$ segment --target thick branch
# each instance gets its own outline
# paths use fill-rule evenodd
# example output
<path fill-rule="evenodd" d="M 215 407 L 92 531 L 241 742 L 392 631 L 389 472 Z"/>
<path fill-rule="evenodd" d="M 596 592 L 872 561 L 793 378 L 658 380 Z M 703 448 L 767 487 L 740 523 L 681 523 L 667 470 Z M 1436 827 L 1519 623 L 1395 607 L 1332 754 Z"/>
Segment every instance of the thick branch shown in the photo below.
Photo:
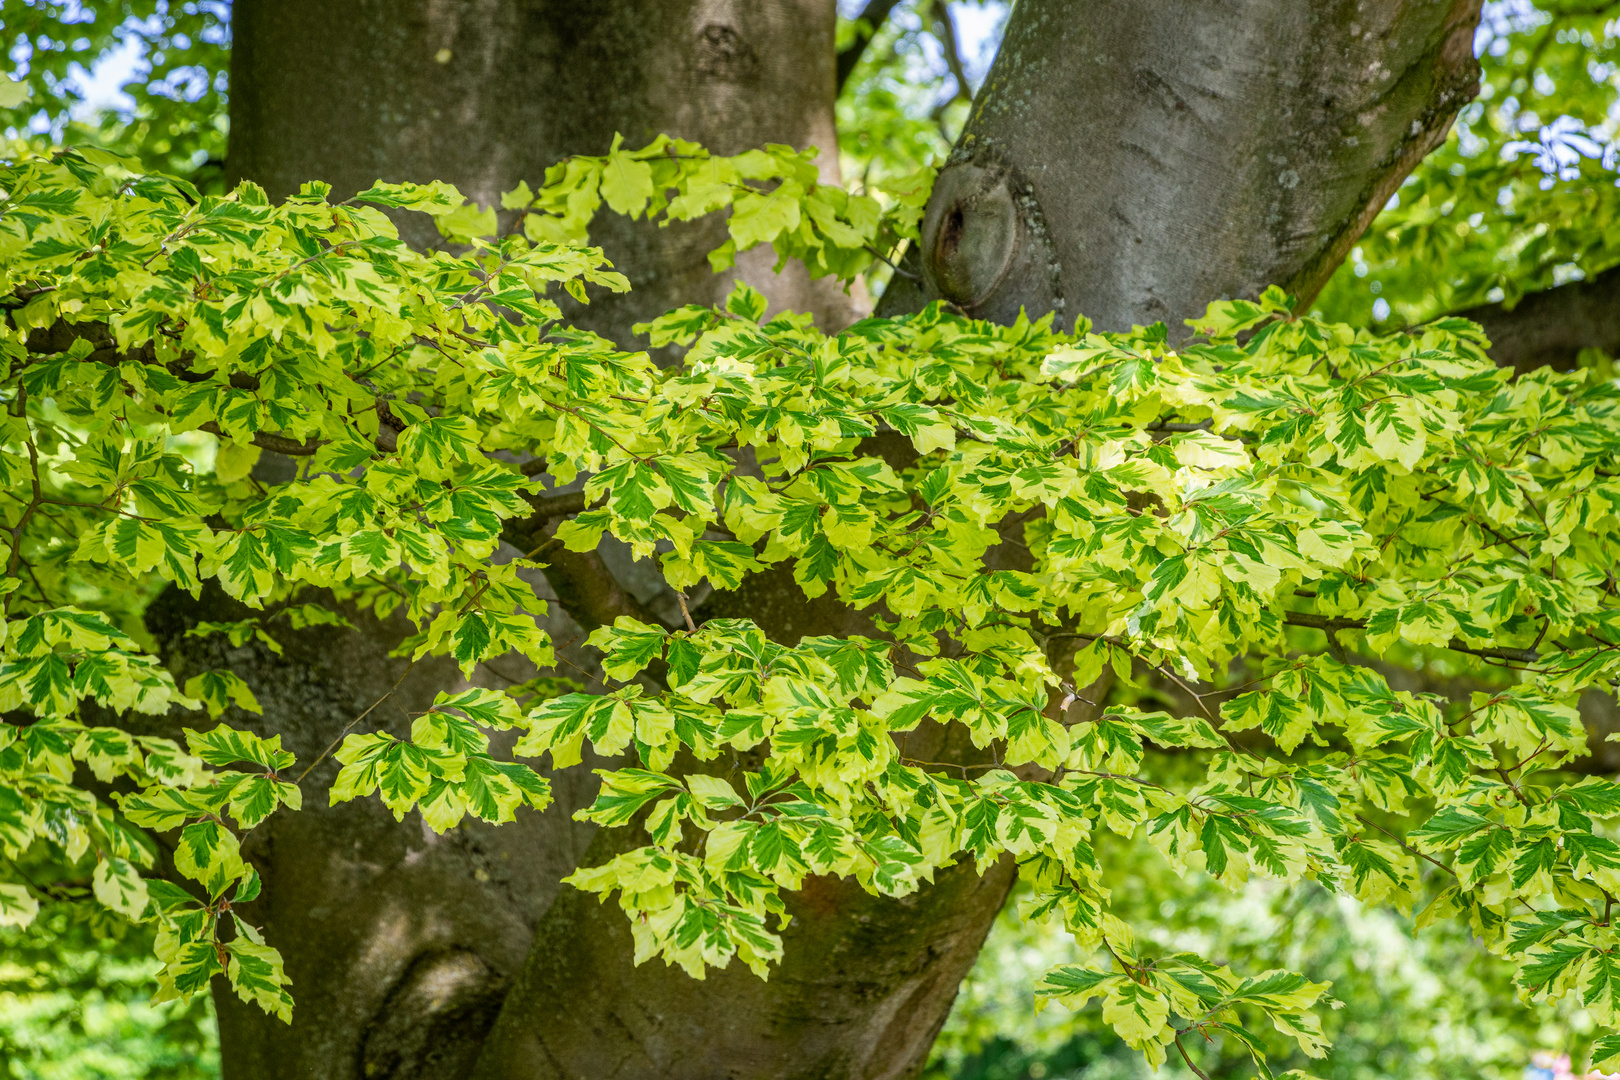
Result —
<path fill-rule="evenodd" d="M 934 6 L 934 17 L 947 67 L 957 85 L 956 93 L 951 100 L 971 100 L 972 94 L 950 10 L 948 0 L 938 0 Z"/>
<path fill-rule="evenodd" d="M 1590 278 L 1526 295 L 1510 308 L 1502 304 L 1485 305 L 1453 313 L 1481 324 L 1492 343 L 1489 353 L 1498 364 L 1524 373 L 1543 366 L 1565 371 L 1575 367 L 1577 355 L 1585 347 L 1599 348 L 1611 356 L 1620 355 L 1620 265 Z"/>
<path fill-rule="evenodd" d="M 533 533 L 547 522 L 553 519 L 577 514 L 586 509 L 586 499 L 583 490 L 549 495 L 526 494 L 525 497 L 535 512 L 532 518 L 518 526 L 528 533 Z"/>
<path fill-rule="evenodd" d="M 618 581 L 597 552 L 571 552 L 554 536 L 560 519 L 584 510 L 584 494 L 578 492 L 547 496 L 527 496 L 536 511 L 530 518 L 507 522 L 501 535 L 504 541 L 521 551 L 541 559 L 542 569 L 560 606 L 587 632 L 612 623 L 620 616 L 628 616 L 646 624 L 678 629 L 658 616 Z"/>
<path fill-rule="evenodd" d="M 849 77 L 862 58 L 871 40 L 886 20 L 893 8 L 897 6 L 899 0 L 869 0 L 858 16 L 854 40 L 836 55 L 836 89 L 840 94 Z"/>
<path fill-rule="evenodd" d="M 1285 3 L 1263 0 L 1191 5 L 1167 0 L 1020 0 L 1009 16 L 1005 38 L 948 165 L 937 178 L 921 228 L 922 287 L 879 305 L 885 315 L 940 297 L 976 316 L 1005 322 L 1050 311 L 1066 326 L 1081 312 L 1106 331 L 1163 320 L 1179 338 L 1184 321 L 1219 297 L 1252 296 L 1274 282 L 1309 301 L 1404 177 L 1445 136 L 1458 109 L 1476 93 L 1479 68 L 1471 50 L 1479 0 Z"/>
<path fill-rule="evenodd" d="M 60 317 L 49 327 L 32 329 L 27 336 L 26 347 L 30 353 L 40 355 L 54 355 L 66 352 L 80 339 L 88 340 L 93 349 L 85 360 L 115 366 L 125 361 L 157 363 L 154 343 L 149 341 L 127 350 L 120 350 L 107 322 L 101 321 L 76 323 Z M 8 312 L 7 322 L 15 325 Z"/>
<path fill-rule="evenodd" d="M 1535 650 L 1508 648 L 1475 648 L 1454 637 L 1446 646 L 1451 650 L 1487 658 L 1508 660 L 1523 663 L 1535 663 L 1541 658 Z M 1349 629 L 1365 629 L 1366 624 L 1364 620 L 1333 618 L 1306 613 L 1290 612 L 1285 616 L 1288 624 L 1319 629 L 1329 633 Z"/>
<path fill-rule="evenodd" d="M 313 439 L 302 442 L 283 436 L 266 433 L 255 433 L 252 438 L 252 444 L 266 450 L 294 457 L 311 456 L 318 452 L 322 442 Z M 217 423 L 211 421 L 201 425 L 198 429 L 222 438 L 229 438 Z"/>

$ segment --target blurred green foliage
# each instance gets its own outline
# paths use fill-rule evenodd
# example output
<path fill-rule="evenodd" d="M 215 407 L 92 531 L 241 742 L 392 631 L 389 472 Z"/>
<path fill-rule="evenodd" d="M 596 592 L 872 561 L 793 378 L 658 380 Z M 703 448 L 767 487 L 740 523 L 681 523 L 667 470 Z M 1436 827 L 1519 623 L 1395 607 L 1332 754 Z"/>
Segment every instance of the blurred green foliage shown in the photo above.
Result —
<path fill-rule="evenodd" d="M 11 108 L 0 107 L 0 129 L 33 136 L 40 145 L 97 145 L 141 160 L 146 167 L 186 177 L 207 191 L 222 191 L 225 150 L 230 6 L 228 0 L 0 0 L 0 27 L 5 27 L 9 64 L 0 60 L 0 70 L 29 87 L 28 99 Z M 83 92 L 91 72 L 100 61 L 133 68 L 121 91 L 130 98 L 128 110 L 87 111 Z"/>
<path fill-rule="evenodd" d="M 1465 108 L 1443 146 L 1424 160 L 1398 191 L 1314 305 L 1325 318 L 1393 330 L 1487 302 L 1513 302 L 1523 294 L 1591 276 L 1620 261 L 1620 24 L 1620 2 L 1605 0 L 1494 0 L 1486 3 L 1475 46 L 1485 73 L 1478 98 Z"/>
<path fill-rule="evenodd" d="M 1582 1011 L 1515 1002 L 1511 967 L 1484 952 L 1459 924 L 1429 926 L 1414 940 L 1411 918 L 1391 910 L 1370 908 L 1311 883 L 1294 890 L 1257 880 L 1233 893 L 1203 875 L 1182 880 L 1165 866 L 1145 840 L 1123 841 L 1141 850 L 1110 857 L 1109 866 L 1132 866 L 1132 876 L 1111 882 L 1117 911 L 1139 927 L 1158 927 L 1147 935 L 1165 951 L 1187 949 L 1246 971 L 1284 967 L 1333 984 L 1331 993 L 1342 1005 L 1323 1014 L 1323 1028 L 1335 1047 L 1325 1060 L 1309 1061 L 1274 1038 L 1277 1068 L 1300 1068 L 1325 1080 L 1448 1080 L 1455 1077 L 1518 1080 L 1533 1052 L 1544 1047 L 1577 1047 L 1594 1026 Z M 1146 1080 L 1155 1074 L 1109 1030 L 1095 1006 L 1075 1014 L 1055 1006 L 1035 1014 L 1034 981 L 1053 963 L 1084 962 L 1065 933 L 1020 920 L 1014 902 L 1000 916 L 934 1050 L 924 1080 Z M 1254 1076 L 1254 1067 L 1240 1046 L 1211 1043 L 1199 1061 L 1214 1080 Z M 1194 1080 L 1174 1054 L 1157 1076 Z"/>
<path fill-rule="evenodd" d="M 91 905 L 50 904 L 27 931 L 0 927 L 0 1078 L 7 1080 L 213 1080 L 219 1076 L 218 1051 L 212 1012 L 201 998 L 189 1005 L 149 1005 L 156 968 L 150 930 L 109 918 L 93 917 Z"/>
<path fill-rule="evenodd" d="M 940 0 L 906 0 L 896 6 L 872 35 L 859 63 L 843 87 L 836 106 L 843 173 L 850 185 L 866 187 L 944 162 L 952 142 L 965 123 L 972 95 L 986 73 L 1007 14 L 1007 4 L 990 1 L 947 3 Z M 842 1 L 838 39 L 839 50 L 847 49 L 868 26 L 856 18 L 865 5 Z"/>

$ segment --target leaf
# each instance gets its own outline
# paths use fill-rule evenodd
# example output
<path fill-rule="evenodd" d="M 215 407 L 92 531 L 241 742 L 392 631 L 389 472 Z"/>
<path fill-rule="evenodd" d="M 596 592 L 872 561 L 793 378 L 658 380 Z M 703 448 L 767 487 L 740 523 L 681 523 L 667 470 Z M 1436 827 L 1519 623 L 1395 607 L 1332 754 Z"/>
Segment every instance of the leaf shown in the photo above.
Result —
<path fill-rule="evenodd" d="M 613 211 L 634 218 L 640 215 L 654 191 L 652 169 L 647 163 L 634 158 L 628 153 L 618 149 L 622 136 L 616 136 L 602 172 L 600 190 L 602 198 Z"/>
<path fill-rule="evenodd" d="M 4 74 L 0 74 L 0 108 L 13 109 L 21 107 L 31 94 L 31 89 L 27 84 L 14 81 Z"/>
<path fill-rule="evenodd" d="M 270 772 L 276 772 L 289 768 L 296 758 L 291 752 L 281 749 L 281 735 L 274 735 L 268 739 L 221 724 L 206 733 L 187 728 L 183 729 L 188 747 L 199 759 L 210 764 L 224 766 L 245 762 L 257 764 Z"/>
<path fill-rule="evenodd" d="M 26 927 L 32 923 L 38 913 L 38 902 L 24 885 L 13 883 L 0 883 L 0 926 L 13 926 Z"/>
<path fill-rule="evenodd" d="M 397 740 L 385 732 L 348 735 L 334 756 L 343 765 L 329 792 L 330 805 L 379 792 L 385 804 L 399 821 L 426 794 L 433 778 L 459 782 L 463 776 L 465 760 L 460 754 Z"/>
<path fill-rule="evenodd" d="M 1168 1020 L 1169 1006 L 1167 998 L 1156 990 L 1127 979 L 1120 979 L 1107 983 L 1103 995 L 1102 1017 L 1127 1044 L 1138 1050 L 1144 1050 L 1150 1045 L 1159 1045 L 1158 1037 Z"/>
<path fill-rule="evenodd" d="M 668 635 L 662 628 L 649 626 L 628 616 L 618 616 L 611 627 L 597 627 L 587 640 L 588 644 L 604 652 L 603 669 L 610 677 L 627 682 L 656 659 L 661 658 Z"/>
<path fill-rule="evenodd" d="M 1120 975 L 1065 965 L 1047 971 L 1038 982 L 1036 992 L 1040 1000 L 1057 1000 L 1076 1011 L 1083 1007 L 1094 997 L 1101 997 L 1105 992 L 1105 984 L 1124 978 Z"/>
<path fill-rule="evenodd" d="M 1581 964 L 1578 988 L 1582 1004 L 1590 1011 L 1599 1024 L 1610 1027 L 1620 1023 L 1620 958 L 1608 951 L 1593 951 Z"/>
<path fill-rule="evenodd" d="M 455 417 L 431 417 L 410 425 L 399 438 L 399 452 L 402 460 L 414 466 L 427 479 L 444 479 L 449 477 L 457 464 L 475 460 L 482 434 L 472 417 L 459 416 Z"/>
<path fill-rule="evenodd" d="M 98 860 L 92 878 L 94 896 L 102 905 L 134 921 L 144 920 L 150 901 L 146 884 L 132 864 L 121 858 L 112 857 Z"/>
<path fill-rule="evenodd" d="M 688 788 L 700 804 L 709 809 L 718 811 L 746 806 L 745 802 L 735 791 L 731 784 L 720 778 L 697 773 L 692 773 L 685 778 Z"/>
<path fill-rule="evenodd" d="M 186 696 L 197 699 L 207 706 L 207 714 L 216 718 L 232 705 L 247 712 L 264 712 L 248 686 L 237 673 L 224 670 L 215 670 L 187 678 L 185 690 Z"/>
<path fill-rule="evenodd" d="M 1171 441 L 1176 461 L 1183 465 L 1209 469 L 1234 468 L 1242 469 L 1249 466 L 1250 459 L 1241 442 L 1226 440 L 1208 431 L 1193 431 L 1174 436 Z"/>
<path fill-rule="evenodd" d="M 795 182 L 784 182 L 765 194 L 748 192 L 735 200 L 728 226 L 731 239 L 738 251 L 745 251 L 759 244 L 773 242 L 782 234 L 798 227 L 800 220 L 799 196 L 803 194 L 803 188 Z"/>
<path fill-rule="evenodd" d="M 290 1024 L 293 1001 L 287 989 L 289 982 L 284 972 L 283 960 L 278 950 L 244 935 L 225 945 L 228 956 L 226 975 L 233 988 L 244 1002 L 257 1005 L 266 1012 Z"/>
<path fill-rule="evenodd" d="M 187 825 L 182 829 L 174 857 L 176 867 L 181 873 L 203 885 L 211 897 L 218 897 L 247 870 L 240 856 L 240 845 L 235 835 L 217 821 L 203 821 Z"/>
<path fill-rule="evenodd" d="M 577 812 L 576 819 L 592 821 L 605 826 L 623 825 L 629 822 L 638 811 L 660 796 L 679 789 L 679 782 L 662 775 L 639 769 L 595 770 L 602 778 L 602 786 L 593 804 Z"/>
<path fill-rule="evenodd" d="M 1620 1064 L 1620 1034 L 1607 1034 L 1595 1040 L 1591 1050 L 1590 1066 L 1593 1071 L 1612 1072 L 1611 1066 Z"/>

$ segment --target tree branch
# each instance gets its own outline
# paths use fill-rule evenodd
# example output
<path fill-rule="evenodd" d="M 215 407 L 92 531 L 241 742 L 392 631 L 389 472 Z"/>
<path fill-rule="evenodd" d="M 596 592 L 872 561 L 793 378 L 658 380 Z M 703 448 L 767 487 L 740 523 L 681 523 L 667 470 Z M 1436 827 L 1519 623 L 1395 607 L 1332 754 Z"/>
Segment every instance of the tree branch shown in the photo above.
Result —
<path fill-rule="evenodd" d="M 1364 620 L 1333 618 L 1307 613 L 1287 612 L 1285 621 L 1291 625 L 1320 629 L 1328 633 L 1348 629 L 1365 629 L 1366 624 Z M 1505 648 L 1477 648 L 1469 646 L 1459 639 L 1453 638 L 1446 647 L 1452 650 L 1488 658 L 1508 660 L 1523 663 L 1535 663 L 1541 658 L 1535 650 Z"/>
<path fill-rule="evenodd" d="M 957 85 L 956 93 L 950 100 L 971 100 L 972 92 L 965 70 L 948 0 L 935 0 L 932 12 L 947 67 Z"/>
<path fill-rule="evenodd" d="M 616 579 L 597 551 L 574 552 L 555 540 L 555 531 L 560 519 L 585 509 L 583 492 L 546 496 L 525 496 L 537 512 L 528 519 L 508 521 L 503 528 L 502 539 L 525 553 L 543 546 L 546 550 L 542 570 L 560 606 L 587 632 L 603 625 L 611 625 L 619 616 L 628 616 L 646 624 L 672 630 L 681 628 L 666 622 L 645 605 Z"/>
<path fill-rule="evenodd" d="M 1527 294 L 1510 309 L 1502 304 L 1485 305 L 1452 313 L 1481 324 L 1492 343 L 1489 353 L 1499 366 L 1512 367 L 1522 373 L 1546 366 L 1559 370 L 1574 369 L 1581 348 L 1596 347 L 1613 356 L 1620 355 L 1620 265 L 1588 279 Z"/>
<path fill-rule="evenodd" d="M 862 58 L 869 43 L 887 19 L 893 8 L 897 6 L 899 0 L 869 0 L 856 18 L 857 24 L 853 42 L 837 53 L 835 94 L 840 93 L 851 74 Z M 868 25 L 864 30 L 860 25 L 861 21 Z"/>
<path fill-rule="evenodd" d="M 252 444 L 266 450 L 294 457 L 315 455 L 324 442 L 312 439 L 302 442 L 283 436 L 269 433 L 255 433 L 251 440 Z M 207 432 L 221 438 L 229 438 L 217 423 L 210 421 L 199 426 L 198 430 Z"/>
<path fill-rule="evenodd" d="M 119 349 L 108 324 L 101 320 L 79 323 L 70 322 L 65 318 L 58 318 L 51 326 L 29 330 L 25 346 L 30 353 L 42 355 L 54 355 L 68 351 L 77 339 L 87 339 L 94 348 L 85 360 L 116 366 L 126 360 L 157 364 L 154 342 L 149 341 L 125 351 Z M 15 327 L 15 322 L 7 312 L 7 323 Z"/>
<path fill-rule="evenodd" d="M 535 511 L 531 518 L 516 525 L 526 533 L 533 534 L 552 519 L 577 514 L 586 509 L 585 495 L 583 491 L 576 491 L 549 495 L 525 494 L 524 497 Z"/>

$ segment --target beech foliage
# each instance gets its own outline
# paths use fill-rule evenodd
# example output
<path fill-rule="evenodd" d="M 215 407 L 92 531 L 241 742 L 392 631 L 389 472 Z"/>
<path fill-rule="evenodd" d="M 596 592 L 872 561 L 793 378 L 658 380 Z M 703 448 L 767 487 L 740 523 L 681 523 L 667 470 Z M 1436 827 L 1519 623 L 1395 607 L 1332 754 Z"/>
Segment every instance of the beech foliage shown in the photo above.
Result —
<path fill-rule="evenodd" d="M 214 196 L 99 149 L 14 150 L 1 167 L 0 555 L 6 562 L 0 704 L 0 849 L 13 861 L 41 842 L 89 871 L 95 901 L 126 919 L 155 923 L 162 999 L 192 997 L 222 974 L 240 995 L 285 1019 L 296 1002 L 274 943 L 232 910 L 259 891 L 240 838 L 272 814 L 300 812 L 309 763 L 230 723 L 186 731 L 184 743 L 133 733 L 121 714 L 258 709 L 248 685 L 226 668 L 178 682 L 142 643 L 138 610 L 155 587 L 217 585 L 263 615 L 192 629 L 242 642 L 345 617 L 321 597 L 414 622 L 411 656 L 451 655 L 464 669 L 514 651 L 547 668 L 554 654 L 520 570 L 615 535 L 683 592 L 786 564 L 806 596 L 830 594 L 871 616 L 872 635 L 774 643 L 745 618 L 651 626 L 625 617 L 590 634 L 612 687 L 606 694 L 558 693 L 557 682 L 445 691 L 402 740 L 357 720 L 332 751 L 343 767 L 324 799 L 374 798 L 441 831 L 551 801 L 534 761 L 578 767 L 584 745 L 614 762 L 583 819 L 644 832 L 648 843 L 567 879 L 624 909 L 640 961 L 678 964 L 695 978 L 736 959 L 767 979 L 780 950 L 782 894 L 823 873 L 902 897 L 949 863 L 1015 857 L 1030 891 L 1023 917 L 1060 925 L 1092 960 L 1047 971 L 1037 994 L 1073 1008 L 1100 998 L 1105 1021 L 1154 1065 L 1194 1034 L 1224 1032 L 1265 1060 L 1263 1026 L 1319 1057 L 1329 987 L 1302 971 L 1235 971 L 1197 953 L 1150 950 L 1112 909 L 1101 835 L 1146 836 L 1168 867 L 1238 887 L 1251 876 L 1300 881 L 1460 923 L 1514 965 L 1525 997 L 1573 996 L 1604 1024 L 1620 1027 L 1614 904 L 1620 786 L 1566 770 L 1589 752 L 1574 699 L 1620 672 L 1620 391 L 1586 371 L 1515 374 L 1491 364 L 1477 326 L 1449 318 L 1388 338 L 1306 316 L 1283 293 L 1215 304 L 1189 327 L 1106 334 L 1025 319 L 1000 327 L 939 306 L 826 334 L 742 285 L 719 308 L 684 307 L 636 328 L 667 365 L 567 325 L 555 297 L 627 288 L 585 234 L 597 209 L 670 221 L 730 210 L 716 269 L 758 244 L 847 281 L 915 235 L 927 173 L 860 196 L 818 182 L 810 153 L 775 146 L 727 158 L 663 137 L 646 147 L 566 160 L 495 207 L 470 206 L 450 185 L 380 184 L 338 204 L 319 183 L 276 205 L 251 184 Z M 1502 676 L 1466 702 L 1394 690 L 1365 657 L 1444 655 Z M 1174 713 L 1086 698 L 1106 675 L 1129 684 L 1143 673 L 1241 690 L 1216 709 Z M 908 757 L 906 734 L 924 723 L 964 726 L 984 760 L 947 764 Z M 430 214 L 452 250 L 410 250 L 386 212 Z M 0 923 L 28 924 L 41 897 L 21 874 L 0 882 Z M 1165 784 L 1143 766 L 1150 749 L 1201 751 L 1191 780 Z M 253 467 L 267 451 L 295 462 L 292 478 L 272 483 Z M 154 873 L 155 833 L 167 838 L 178 883 Z M 1620 1060 L 1619 1033 L 1597 1040 L 1595 1064 Z M 878 436 L 909 444 L 897 464 L 873 452 Z M 491 751 L 491 731 L 518 731 L 510 756 Z"/>

